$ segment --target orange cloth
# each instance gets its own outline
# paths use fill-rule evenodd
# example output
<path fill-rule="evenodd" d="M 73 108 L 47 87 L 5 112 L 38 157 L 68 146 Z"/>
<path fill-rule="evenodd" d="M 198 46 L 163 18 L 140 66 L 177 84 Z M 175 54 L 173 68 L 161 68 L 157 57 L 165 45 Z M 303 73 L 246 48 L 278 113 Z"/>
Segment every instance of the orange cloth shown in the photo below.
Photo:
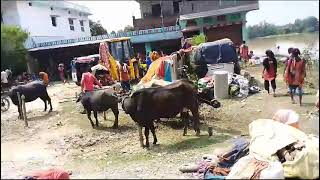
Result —
<path fill-rule="evenodd" d="M 44 72 L 40 72 L 39 75 L 43 81 L 45 85 L 48 85 L 49 81 L 48 74 Z"/>
<path fill-rule="evenodd" d="M 159 58 L 151 63 L 149 68 L 146 74 L 141 80 L 144 84 L 145 83 L 151 81 L 152 77 L 156 74 L 160 65 L 162 61 L 166 59 L 168 57 L 162 57 L 160 58 Z"/>

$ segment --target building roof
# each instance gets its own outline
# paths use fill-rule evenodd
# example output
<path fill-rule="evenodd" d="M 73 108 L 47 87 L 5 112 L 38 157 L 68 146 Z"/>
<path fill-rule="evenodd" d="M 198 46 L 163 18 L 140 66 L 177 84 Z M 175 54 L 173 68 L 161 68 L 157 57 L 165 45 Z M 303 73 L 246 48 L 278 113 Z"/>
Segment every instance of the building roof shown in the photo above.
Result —
<path fill-rule="evenodd" d="M 82 45 L 95 44 L 103 42 L 117 42 L 121 41 L 130 40 L 130 37 L 121 37 L 119 38 L 102 39 L 97 40 L 87 41 L 85 41 L 77 42 L 65 44 L 61 44 L 50 46 L 40 47 L 27 50 L 30 51 L 34 51 L 50 49 L 54 49 L 68 47 L 78 46 Z"/>
<path fill-rule="evenodd" d="M 198 18 L 208 17 L 213 16 L 217 16 L 225 14 L 229 14 L 238 12 L 242 12 L 246 11 L 255 10 L 259 9 L 259 6 L 258 1 L 257 3 L 245 5 L 238 6 L 234 7 L 226 8 L 215 10 L 206 11 L 197 13 L 193 13 L 189 14 L 181 15 L 179 19 L 182 21 L 184 20 L 188 20 Z"/>
<path fill-rule="evenodd" d="M 67 1 L 45 1 L 41 0 L 43 1 L 32 1 L 33 4 L 41 6 L 48 6 L 56 8 L 64 9 L 68 9 L 77 11 L 87 15 L 92 15 L 89 8 L 86 7 L 82 5 L 77 4 Z"/>

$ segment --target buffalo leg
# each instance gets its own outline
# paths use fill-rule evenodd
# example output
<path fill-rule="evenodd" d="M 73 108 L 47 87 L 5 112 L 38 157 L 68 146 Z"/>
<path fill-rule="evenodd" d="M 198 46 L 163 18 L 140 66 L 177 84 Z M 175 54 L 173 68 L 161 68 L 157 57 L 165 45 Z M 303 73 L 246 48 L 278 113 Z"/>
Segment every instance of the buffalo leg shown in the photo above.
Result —
<path fill-rule="evenodd" d="M 47 109 L 47 102 L 46 104 L 47 100 L 45 97 L 40 97 L 41 99 L 44 103 L 45 107 L 44 111 L 48 110 Z"/>
<path fill-rule="evenodd" d="M 183 135 L 184 137 L 187 133 L 187 130 L 189 125 L 188 112 L 181 112 L 181 117 L 184 123 L 184 130 Z"/>
<path fill-rule="evenodd" d="M 98 115 L 97 111 L 93 111 L 96 122 L 96 125 L 98 128 L 99 124 L 97 116 L 97 113 Z"/>
<path fill-rule="evenodd" d="M 47 100 L 49 103 L 50 107 L 49 112 L 52 112 L 52 106 L 51 99 L 48 95 Z"/>
<path fill-rule="evenodd" d="M 51 99 L 48 94 L 47 91 L 44 98 L 48 101 L 48 102 L 50 106 L 50 108 L 49 112 L 52 112 L 52 106 Z"/>
<path fill-rule="evenodd" d="M 193 125 L 194 129 L 196 132 L 196 136 L 199 136 L 200 134 L 200 130 L 199 125 L 200 127 L 199 116 L 199 112 L 197 108 L 193 109 L 195 110 L 191 110 L 193 117 Z"/>
<path fill-rule="evenodd" d="M 118 128 L 118 118 L 119 112 L 118 107 L 114 107 L 116 108 L 112 108 L 112 111 L 115 117 L 115 119 L 114 123 L 113 128 Z"/>
<path fill-rule="evenodd" d="M 94 129 L 94 124 L 91 118 L 91 110 L 86 110 L 87 116 L 90 121 L 91 124 Z"/>
<path fill-rule="evenodd" d="M 154 140 L 153 143 L 154 144 L 158 143 L 157 142 L 157 137 L 156 136 L 154 124 L 152 122 L 152 126 L 150 128 L 151 132 L 152 132 Z"/>
<path fill-rule="evenodd" d="M 144 147 L 143 139 L 142 130 L 142 126 L 138 125 L 139 139 L 141 148 L 142 147 Z"/>
<path fill-rule="evenodd" d="M 18 114 L 18 119 L 23 119 L 22 116 L 22 110 L 21 106 L 18 105 L 17 108 L 18 106 L 18 110 L 19 116 Z"/>
<path fill-rule="evenodd" d="M 146 147 L 149 148 L 149 127 L 145 127 L 145 133 L 146 143 Z"/>

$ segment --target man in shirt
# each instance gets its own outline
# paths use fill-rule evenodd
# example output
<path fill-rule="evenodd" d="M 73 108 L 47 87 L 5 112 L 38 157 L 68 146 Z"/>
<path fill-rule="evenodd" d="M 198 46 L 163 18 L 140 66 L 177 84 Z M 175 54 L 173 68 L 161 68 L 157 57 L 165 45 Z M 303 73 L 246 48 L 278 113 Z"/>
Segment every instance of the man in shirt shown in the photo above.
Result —
<path fill-rule="evenodd" d="M 3 91 L 3 88 L 7 88 L 8 86 L 8 78 L 7 80 L 8 76 L 7 73 L 5 71 L 1 71 L 1 91 Z"/>
<path fill-rule="evenodd" d="M 82 74 L 81 85 L 81 92 L 86 93 L 88 93 L 93 92 L 94 88 L 94 84 L 97 84 L 101 89 L 102 85 L 101 84 L 91 72 L 92 72 L 90 67 L 88 67 L 88 69 Z M 86 110 L 85 109 L 80 113 L 85 114 L 86 112 Z"/>
<path fill-rule="evenodd" d="M 94 84 L 97 84 L 101 89 L 102 85 L 101 84 L 91 72 L 92 72 L 90 66 L 87 71 L 88 72 L 86 72 L 82 74 L 81 85 L 81 91 L 85 93 L 90 92 L 92 92 L 94 89 Z"/>

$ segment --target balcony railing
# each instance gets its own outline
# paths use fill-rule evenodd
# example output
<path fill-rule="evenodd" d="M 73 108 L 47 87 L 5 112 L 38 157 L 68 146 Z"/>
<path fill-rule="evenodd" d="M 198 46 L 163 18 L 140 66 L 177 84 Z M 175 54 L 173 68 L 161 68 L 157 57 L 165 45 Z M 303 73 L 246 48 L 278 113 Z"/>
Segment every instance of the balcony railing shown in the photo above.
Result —
<path fill-rule="evenodd" d="M 51 46 L 65 44 L 75 43 L 79 42 L 92 41 L 107 39 L 123 37 L 129 37 L 142 35 L 146 35 L 159 33 L 168 32 L 180 31 L 180 27 L 178 26 L 170 26 L 168 27 L 158 28 L 143 30 L 134 31 L 117 33 L 113 34 L 107 34 L 103 35 L 86 37 L 82 37 L 74 39 L 67 39 L 54 41 L 38 43 L 34 42 L 32 39 L 28 39 L 25 43 L 25 47 L 28 49 Z"/>

